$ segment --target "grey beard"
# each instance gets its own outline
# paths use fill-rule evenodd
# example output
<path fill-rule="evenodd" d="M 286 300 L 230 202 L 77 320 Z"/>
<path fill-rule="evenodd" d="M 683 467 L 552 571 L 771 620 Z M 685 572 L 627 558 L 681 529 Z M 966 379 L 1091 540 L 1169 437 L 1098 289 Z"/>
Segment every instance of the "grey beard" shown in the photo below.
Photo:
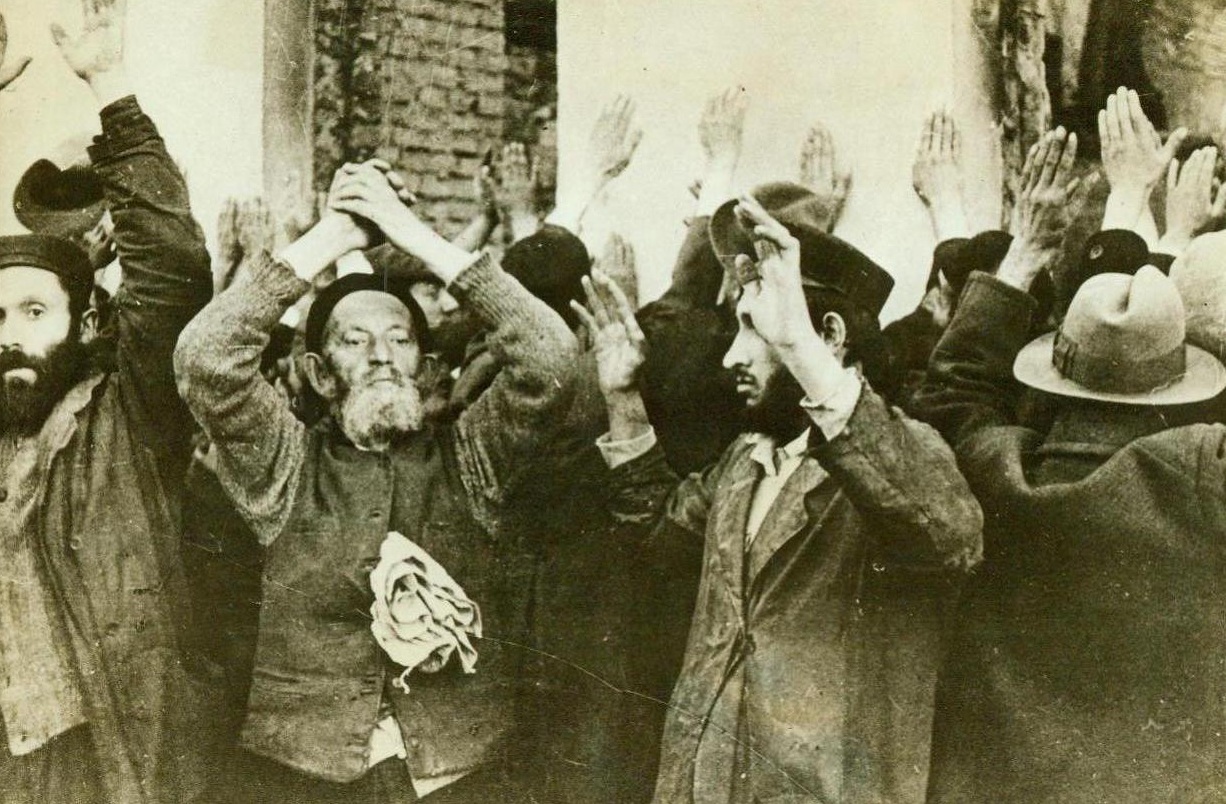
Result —
<path fill-rule="evenodd" d="M 340 403 L 334 409 L 334 415 L 346 437 L 357 446 L 373 450 L 385 450 L 397 437 L 421 430 L 424 417 L 424 407 L 420 391 L 415 383 L 407 382 L 399 385 L 375 384 L 348 389 Z"/>

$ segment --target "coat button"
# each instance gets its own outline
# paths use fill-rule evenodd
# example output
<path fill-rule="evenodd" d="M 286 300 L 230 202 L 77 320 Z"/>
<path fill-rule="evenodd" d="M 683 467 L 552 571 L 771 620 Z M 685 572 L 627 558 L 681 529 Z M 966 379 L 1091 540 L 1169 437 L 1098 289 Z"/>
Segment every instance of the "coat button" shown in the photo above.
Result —
<path fill-rule="evenodd" d="M 1096 260 L 1102 257 L 1104 253 L 1104 247 L 1100 244 L 1094 244 L 1089 251 L 1089 258 L 1092 260 Z"/>
<path fill-rule="evenodd" d="M 69 542 L 69 547 L 74 551 L 79 551 L 82 547 L 82 542 L 80 538 L 74 535 Z"/>

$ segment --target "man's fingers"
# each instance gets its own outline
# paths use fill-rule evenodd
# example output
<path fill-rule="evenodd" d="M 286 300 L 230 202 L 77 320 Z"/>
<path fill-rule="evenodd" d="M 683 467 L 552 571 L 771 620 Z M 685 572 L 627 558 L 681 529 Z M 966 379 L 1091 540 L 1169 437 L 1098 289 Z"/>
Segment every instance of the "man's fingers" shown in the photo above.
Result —
<path fill-rule="evenodd" d="M 1078 139 L 1076 133 L 1070 133 L 1065 141 L 1060 160 L 1053 180 L 1057 185 L 1066 183 L 1074 169 L 1078 148 Z"/>
<path fill-rule="evenodd" d="M 1108 141 L 1120 142 L 1123 138 L 1123 134 L 1118 103 L 1118 97 L 1116 94 L 1108 95 L 1106 106 L 1106 121 L 1107 137 Z"/>
<path fill-rule="evenodd" d="M 925 120 L 921 127 L 920 137 L 917 147 L 917 157 L 921 157 L 931 150 L 933 131 L 933 127 L 936 115 L 930 114 Z"/>
<path fill-rule="evenodd" d="M 1188 128 L 1180 127 L 1169 135 L 1161 151 L 1161 155 L 1164 160 L 1172 159 L 1177 151 L 1189 134 Z"/>
<path fill-rule="evenodd" d="M 1063 150 L 1065 143 L 1065 131 L 1062 126 L 1048 134 L 1049 147 L 1046 154 L 1040 179 L 1041 184 L 1049 186 L 1054 183 L 1057 169 L 1063 154 Z"/>
<path fill-rule="evenodd" d="M 1029 176 L 1029 182 L 1024 186 L 1029 190 L 1034 190 L 1041 182 L 1043 172 L 1048 154 L 1050 150 L 1050 138 L 1048 134 L 1044 134 L 1040 138 L 1035 148 L 1033 155 L 1033 159 Z"/>
<path fill-rule="evenodd" d="M 569 305 L 579 318 L 582 323 L 589 332 L 594 334 L 597 330 L 597 325 L 595 319 L 589 311 L 581 304 L 576 300 L 570 300 Z"/>
<path fill-rule="evenodd" d="M 603 328 L 609 325 L 613 319 L 613 314 L 607 303 L 603 293 L 595 284 L 591 276 L 584 276 L 582 281 L 588 300 L 588 307 L 592 312 L 599 328 Z"/>
<path fill-rule="evenodd" d="M 1173 160 L 1168 164 L 1166 181 L 1168 198 L 1172 197 L 1177 189 L 1179 176 L 1181 168 L 1179 160 Z"/>
<path fill-rule="evenodd" d="M 1216 194 L 1213 201 L 1211 215 L 1216 220 L 1221 219 L 1226 213 L 1226 184 L 1219 184 L 1216 189 Z"/>

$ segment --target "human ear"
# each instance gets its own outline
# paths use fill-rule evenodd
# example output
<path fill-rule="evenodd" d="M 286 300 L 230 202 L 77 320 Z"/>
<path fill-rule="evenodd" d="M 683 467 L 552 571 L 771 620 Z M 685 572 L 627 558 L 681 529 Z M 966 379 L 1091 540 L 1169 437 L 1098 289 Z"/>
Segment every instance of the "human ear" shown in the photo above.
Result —
<path fill-rule="evenodd" d="M 841 357 L 845 354 L 847 347 L 847 325 L 841 315 L 835 312 L 827 312 L 822 316 L 820 335 L 832 352 Z"/>
<path fill-rule="evenodd" d="M 98 313 L 95 307 L 90 307 L 81 315 L 79 330 L 79 339 L 81 343 L 86 344 L 90 343 L 97 335 Z"/>
<path fill-rule="evenodd" d="M 302 357 L 301 365 L 309 384 L 316 393 L 326 401 L 333 401 L 336 395 L 337 385 L 336 380 L 323 357 L 315 353 L 307 352 Z"/>

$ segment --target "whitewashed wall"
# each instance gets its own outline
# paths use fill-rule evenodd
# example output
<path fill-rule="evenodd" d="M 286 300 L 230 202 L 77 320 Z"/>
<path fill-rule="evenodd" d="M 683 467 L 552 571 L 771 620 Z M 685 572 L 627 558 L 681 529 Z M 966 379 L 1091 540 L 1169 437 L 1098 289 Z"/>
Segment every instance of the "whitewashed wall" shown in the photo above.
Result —
<path fill-rule="evenodd" d="M 211 240 L 219 206 L 229 194 L 253 195 L 262 191 L 262 128 L 264 0 L 129 0 L 128 61 L 136 94 L 159 127 L 171 152 L 188 176 L 194 210 Z M 48 32 L 52 21 L 59 20 L 68 29 L 80 23 L 79 0 L 0 0 L 0 8 L 8 21 L 10 50 L 32 54 L 33 61 L 25 74 L 0 95 L 0 233 L 21 231 L 11 209 L 12 192 L 22 171 L 54 145 L 75 134 L 98 131 L 97 111 L 88 88 L 66 67 Z"/>
<path fill-rule="evenodd" d="M 704 98 L 724 87 L 740 83 L 752 94 L 740 179 L 745 188 L 765 180 L 796 177 L 799 148 L 806 128 L 815 118 L 826 122 L 854 171 L 853 193 L 837 233 L 866 251 L 894 274 L 898 284 L 883 317 L 888 320 L 906 312 L 919 299 L 934 243 L 923 211 L 911 188 L 910 170 L 921 121 L 931 108 L 947 103 L 965 124 L 972 225 L 995 226 L 999 217 L 999 163 L 983 55 L 970 20 L 970 0 L 558 0 L 561 181 L 577 158 L 600 106 L 620 90 L 635 95 L 646 134 L 636 159 L 610 198 L 610 216 L 635 243 L 640 259 L 640 281 L 645 298 L 656 296 L 665 288 L 690 202 L 685 188 L 700 170 L 700 152 L 695 131 Z"/>

